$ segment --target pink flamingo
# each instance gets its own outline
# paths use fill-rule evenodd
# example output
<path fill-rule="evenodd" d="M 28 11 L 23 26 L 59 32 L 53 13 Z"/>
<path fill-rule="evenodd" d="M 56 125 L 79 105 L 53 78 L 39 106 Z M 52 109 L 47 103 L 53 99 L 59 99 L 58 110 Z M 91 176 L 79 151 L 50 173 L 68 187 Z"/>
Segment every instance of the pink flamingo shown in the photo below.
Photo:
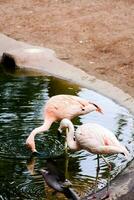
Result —
<path fill-rule="evenodd" d="M 41 133 L 48 130 L 54 121 L 63 120 L 61 119 L 66 118 L 71 119 L 77 116 L 86 114 L 93 111 L 97 111 L 101 113 L 101 109 L 97 105 L 77 96 L 69 95 L 57 95 L 52 97 L 47 101 L 47 102 L 44 109 L 44 123 L 40 127 L 36 128 L 31 132 L 26 141 L 26 145 L 30 148 L 32 152 L 37 152 L 36 150 L 34 138 L 35 138 L 36 134 Z"/>
<path fill-rule="evenodd" d="M 129 155 L 129 154 L 128 150 L 120 143 L 116 137 L 111 131 L 100 125 L 95 123 L 87 123 L 80 126 L 75 131 L 72 122 L 68 119 L 63 119 L 60 123 L 59 129 L 60 133 L 64 128 L 66 131 L 66 138 L 67 144 L 70 149 L 75 151 L 83 149 L 94 154 L 97 154 L 97 172 L 95 186 L 95 194 L 96 192 L 97 182 L 99 170 L 100 169 L 99 164 L 99 155 L 100 155 L 109 167 L 109 170 L 111 170 L 111 166 L 103 156 L 102 154 L 114 154 L 119 153 L 124 154 L 127 159 Z M 109 195 L 109 191 L 108 193 L 107 191 L 107 195 Z M 107 190 L 108 191 L 108 187 Z"/>

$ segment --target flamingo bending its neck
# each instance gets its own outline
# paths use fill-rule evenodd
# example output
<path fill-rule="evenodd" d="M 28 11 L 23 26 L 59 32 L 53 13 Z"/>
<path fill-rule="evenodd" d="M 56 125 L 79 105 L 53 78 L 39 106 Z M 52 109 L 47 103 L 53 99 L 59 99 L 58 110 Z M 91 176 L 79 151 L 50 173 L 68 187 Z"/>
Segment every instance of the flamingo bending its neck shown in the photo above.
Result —
<path fill-rule="evenodd" d="M 71 119 L 77 116 L 82 115 L 89 113 L 93 111 L 97 111 L 101 113 L 102 112 L 98 105 L 97 105 L 77 96 L 71 95 L 58 95 L 51 97 L 47 102 L 44 109 L 44 123 L 40 127 L 36 128 L 31 132 L 26 141 L 26 145 L 30 148 L 32 152 L 37 152 L 34 139 L 37 134 L 48 130 L 52 124 L 53 122 L 61 120 L 64 118 Z"/>
<path fill-rule="evenodd" d="M 77 131 L 74 130 L 74 126 L 72 122 L 68 119 L 63 119 L 60 123 L 59 129 L 60 133 L 64 128 L 66 131 L 66 138 L 67 144 L 70 149 L 75 151 L 83 149 L 94 154 L 97 154 L 97 161 L 98 159 L 97 165 L 98 163 L 97 171 L 95 187 L 95 192 L 96 194 L 97 181 L 99 170 L 100 169 L 99 164 L 99 154 L 103 158 L 107 165 L 111 168 L 110 165 L 103 156 L 103 154 L 115 154 L 120 153 L 125 155 L 126 159 L 128 159 L 129 155 L 129 153 L 125 146 L 124 146 L 120 143 L 116 137 L 111 131 L 100 125 L 95 123 L 87 123 L 80 126 L 75 130 Z"/>

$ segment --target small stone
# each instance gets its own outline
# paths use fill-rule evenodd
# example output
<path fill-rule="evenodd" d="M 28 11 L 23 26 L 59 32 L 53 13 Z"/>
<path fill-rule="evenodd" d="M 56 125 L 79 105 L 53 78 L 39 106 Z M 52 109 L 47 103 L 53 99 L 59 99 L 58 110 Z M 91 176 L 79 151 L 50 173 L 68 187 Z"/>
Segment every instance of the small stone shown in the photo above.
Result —
<path fill-rule="evenodd" d="M 82 44 L 84 42 L 81 40 L 78 42 Z"/>

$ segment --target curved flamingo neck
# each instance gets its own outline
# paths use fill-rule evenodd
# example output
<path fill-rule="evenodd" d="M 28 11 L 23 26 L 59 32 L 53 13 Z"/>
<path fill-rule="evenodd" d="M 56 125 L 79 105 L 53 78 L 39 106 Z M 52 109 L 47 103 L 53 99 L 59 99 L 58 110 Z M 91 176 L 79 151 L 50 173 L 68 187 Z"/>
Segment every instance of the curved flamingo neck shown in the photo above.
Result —
<path fill-rule="evenodd" d="M 66 138 L 68 147 L 72 150 L 78 150 L 78 148 L 79 148 L 77 143 L 75 139 L 74 141 L 74 135 L 75 137 L 74 132 L 74 127 L 71 121 L 68 123 L 68 128 L 66 128 Z"/>
<path fill-rule="evenodd" d="M 36 150 L 35 143 L 34 139 L 36 135 L 43 132 L 48 130 L 49 129 L 51 125 L 54 121 L 53 119 L 49 119 L 49 120 L 46 119 L 43 124 L 44 125 L 40 125 L 42 126 L 36 128 L 31 132 L 26 141 L 26 145 L 33 151 L 31 152 L 35 152 Z"/>
<path fill-rule="evenodd" d="M 53 120 L 45 120 L 43 124 L 42 126 L 41 124 L 41 126 L 34 129 L 31 133 L 35 138 L 36 134 L 41 133 L 48 130 L 52 124 L 53 122 Z"/>

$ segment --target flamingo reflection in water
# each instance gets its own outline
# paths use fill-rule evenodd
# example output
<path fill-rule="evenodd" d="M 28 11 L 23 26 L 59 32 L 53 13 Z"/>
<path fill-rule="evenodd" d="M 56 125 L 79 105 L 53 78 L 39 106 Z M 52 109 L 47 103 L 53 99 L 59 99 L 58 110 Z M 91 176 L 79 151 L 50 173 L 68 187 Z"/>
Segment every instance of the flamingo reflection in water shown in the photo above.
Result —
<path fill-rule="evenodd" d="M 119 153 L 123 154 L 126 158 L 127 160 L 129 157 L 129 153 L 125 146 L 122 145 L 111 131 L 100 125 L 95 123 L 87 123 L 80 126 L 79 126 L 75 132 L 73 123 L 68 119 L 63 119 L 60 123 L 59 131 L 62 132 L 63 129 L 67 130 L 66 131 L 66 136 L 67 144 L 70 149 L 75 151 L 83 149 L 94 154 L 97 154 L 97 169 L 95 187 L 94 193 L 94 197 L 96 196 L 97 184 L 98 176 L 100 168 L 99 163 L 99 156 L 101 156 L 109 168 L 109 172 L 111 170 L 111 166 L 109 162 L 104 158 L 103 154 L 115 154 Z M 110 176 L 109 178 L 106 197 L 109 196 L 109 188 Z"/>
<path fill-rule="evenodd" d="M 26 144 L 30 149 L 33 153 L 37 153 L 36 146 L 35 148 L 35 143 L 34 139 L 37 134 L 48 130 L 52 124 L 53 122 L 61 120 L 64 118 L 72 119 L 77 116 L 82 115 L 89 113 L 93 111 L 97 111 L 101 113 L 101 110 L 99 106 L 84 99 L 77 96 L 71 95 L 56 95 L 52 97 L 51 97 L 47 102 L 44 109 L 44 121 L 43 125 L 37 128 L 36 128 L 31 132 L 26 141 Z"/>
<path fill-rule="evenodd" d="M 46 160 L 45 169 L 37 170 L 38 172 L 42 174 L 42 176 L 44 179 L 46 183 L 49 187 L 53 189 L 55 195 L 57 193 L 62 193 L 67 199 L 72 200 L 80 200 L 80 199 L 76 192 L 73 190 L 71 182 L 67 179 L 66 179 L 64 174 L 56 167 L 56 163 L 55 161 L 51 159 L 48 159 Z M 36 170 L 34 169 L 35 161 L 36 158 L 32 157 L 30 157 L 32 158 L 28 161 L 27 166 L 28 169 L 31 174 L 32 175 L 36 174 Z"/>
<path fill-rule="evenodd" d="M 65 176 L 57 169 L 55 164 L 54 161 L 50 160 L 52 161 L 49 160 L 47 163 L 47 169 L 45 170 L 40 170 L 41 173 L 45 181 L 49 187 L 53 188 L 56 193 L 59 192 L 59 193 L 63 193 L 66 198 L 72 200 L 77 200 L 81 199 L 79 197 L 73 189 L 71 188 L 72 186 L 71 182 L 65 178 Z"/>

